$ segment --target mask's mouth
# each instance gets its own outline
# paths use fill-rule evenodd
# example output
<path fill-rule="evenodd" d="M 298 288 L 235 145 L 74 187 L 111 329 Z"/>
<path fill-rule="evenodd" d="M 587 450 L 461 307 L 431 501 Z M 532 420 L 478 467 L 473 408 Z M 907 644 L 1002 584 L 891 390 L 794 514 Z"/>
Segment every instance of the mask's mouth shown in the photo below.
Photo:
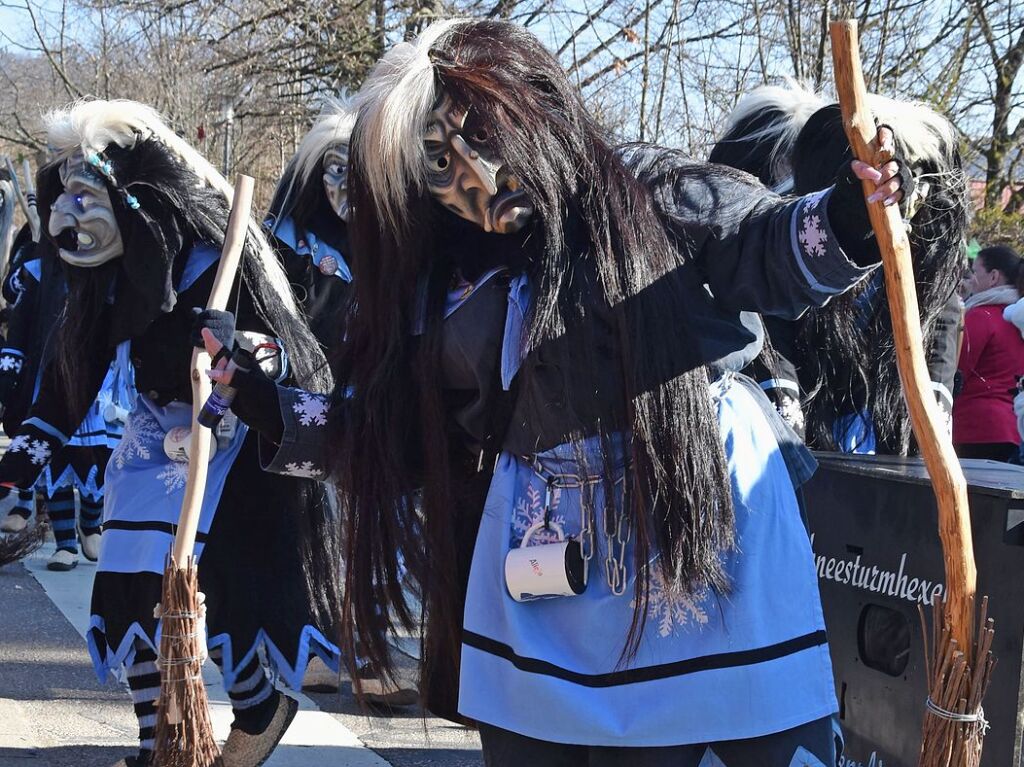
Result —
<path fill-rule="evenodd" d="M 533 207 L 528 195 L 517 179 L 509 175 L 503 169 L 498 173 L 497 184 L 499 191 L 492 201 L 487 212 L 488 223 L 491 231 L 502 233 L 509 233 L 517 231 L 522 228 L 533 213 Z"/>
<path fill-rule="evenodd" d="M 76 229 L 72 227 L 67 227 L 62 229 L 55 239 L 57 244 L 60 249 L 70 253 L 78 252 L 79 248 L 80 238 Z M 83 241 L 81 245 L 86 245 Z"/>

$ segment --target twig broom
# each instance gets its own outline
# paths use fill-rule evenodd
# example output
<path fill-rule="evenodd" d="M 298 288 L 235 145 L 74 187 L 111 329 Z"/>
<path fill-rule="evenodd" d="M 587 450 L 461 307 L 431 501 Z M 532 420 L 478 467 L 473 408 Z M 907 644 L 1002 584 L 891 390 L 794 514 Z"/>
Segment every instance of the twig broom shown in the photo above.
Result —
<path fill-rule="evenodd" d="M 0 535 L 0 567 L 16 562 L 30 555 L 44 544 L 49 527 L 48 522 L 36 522 L 31 524 L 19 532 L 6 535 Z"/>
<path fill-rule="evenodd" d="M 212 390 L 212 385 L 204 371 L 210 367 L 210 356 L 203 350 L 196 349 L 192 357 L 193 416 L 187 483 L 172 551 L 164 573 L 161 604 L 161 634 L 159 660 L 161 688 L 155 734 L 154 767 L 211 767 L 219 762 L 219 750 L 215 741 L 201 672 L 205 645 L 198 592 L 198 572 L 193 552 L 206 483 L 211 447 L 211 431 L 197 423 L 196 417 Z M 226 308 L 244 246 L 252 202 L 253 178 L 241 174 L 236 177 L 231 213 L 224 243 L 208 305 L 209 309 L 222 310 Z"/>
<path fill-rule="evenodd" d="M 986 726 L 981 705 L 995 663 L 991 651 L 993 623 L 987 616 L 987 598 L 982 600 L 981 621 L 975 628 L 976 574 L 966 481 L 930 389 L 923 344 L 909 241 L 897 206 L 887 207 L 879 202 L 868 205 L 868 212 L 882 256 L 884 275 L 894 332 L 896 359 L 914 430 L 936 495 L 946 579 L 946 593 L 941 616 L 935 614 L 931 661 L 926 638 L 925 657 L 929 683 L 919 767 L 978 767 Z M 860 61 L 856 21 L 837 21 L 830 25 L 836 84 L 846 132 L 856 158 L 874 164 L 876 128 L 868 104 Z"/>

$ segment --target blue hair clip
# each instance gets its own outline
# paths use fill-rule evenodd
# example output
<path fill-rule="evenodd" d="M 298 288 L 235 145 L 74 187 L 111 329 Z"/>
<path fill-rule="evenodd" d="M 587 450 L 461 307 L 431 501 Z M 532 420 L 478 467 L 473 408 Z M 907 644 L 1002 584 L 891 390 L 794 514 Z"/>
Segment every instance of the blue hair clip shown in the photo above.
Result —
<path fill-rule="evenodd" d="M 129 193 L 125 190 L 120 188 L 115 177 L 112 163 L 104 157 L 101 153 L 94 151 L 90 151 L 85 154 L 85 158 L 88 163 L 96 168 L 122 195 L 125 202 L 131 210 L 140 210 L 140 204 L 137 198 Z"/>

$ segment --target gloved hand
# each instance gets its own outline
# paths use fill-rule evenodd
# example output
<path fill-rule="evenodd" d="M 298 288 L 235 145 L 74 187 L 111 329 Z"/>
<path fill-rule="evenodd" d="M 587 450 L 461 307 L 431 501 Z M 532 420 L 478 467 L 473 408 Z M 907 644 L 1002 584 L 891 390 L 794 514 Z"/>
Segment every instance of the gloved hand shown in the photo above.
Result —
<path fill-rule="evenodd" d="M 235 316 L 230 312 L 205 309 L 196 307 L 192 309 L 193 323 L 190 338 L 192 345 L 200 349 L 204 348 L 204 341 L 202 335 L 203 328 L 209 330 L 220 344 L 230 353 L 234 346 L 235 322 Z"/>
<path fill-rule="evenodd" d="M 908 163 L 898 155 L 892 128 L 883 124 L 877 129 L 876 143 L 879 148 L 873 165 L 855 159 L 842 167 L 836 179 L 835 188 L 828 200 L 828 219 L 841 247 L 858 264 L 864 266 L 876 263 L 880 260 L 880 252 L 874 239 L 866 204 L 882 201 L 887 205 L 899 204 L 901 213 L 905 217 L 916 183 Z M 874 185 L 874 191 L 865 198 L 862 180 Z"/>

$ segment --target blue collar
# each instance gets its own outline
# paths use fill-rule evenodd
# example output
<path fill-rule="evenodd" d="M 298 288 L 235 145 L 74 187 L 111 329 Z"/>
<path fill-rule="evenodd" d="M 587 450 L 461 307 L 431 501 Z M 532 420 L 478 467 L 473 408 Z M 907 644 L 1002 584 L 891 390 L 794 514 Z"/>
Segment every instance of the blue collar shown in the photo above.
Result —
<path fill-rule="evenodd" d="M 271 217 L 264 222 L 273 235 L 299 255 L 309 255 L 314 265 L 324 273 L 333 275 L 347 282 L 352 282 L 351 271 L 344 256 L 335 248 L 319 238 L 312 232 L 305 232 L 297 228 L 291 216 L 276 221 Z M 334 272 L 324 270 L 330 268 L 333 260 Z"/>

